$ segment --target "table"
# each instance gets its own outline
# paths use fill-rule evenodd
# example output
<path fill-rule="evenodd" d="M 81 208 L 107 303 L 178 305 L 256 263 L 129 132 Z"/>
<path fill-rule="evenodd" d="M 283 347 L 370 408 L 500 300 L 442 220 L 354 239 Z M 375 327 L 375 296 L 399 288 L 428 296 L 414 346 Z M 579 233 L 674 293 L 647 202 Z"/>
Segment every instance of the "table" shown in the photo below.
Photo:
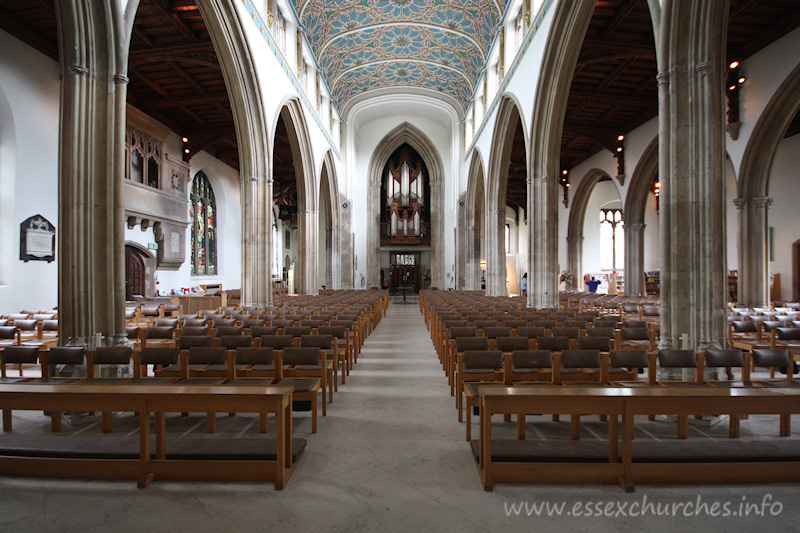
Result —
<path fill-rule="evenodd" d="M 704 461 L 671 463 L 633 459 L 634 415 L 676 414 L 680 416 L 699 414 L 781 414 L 781 435 L 787 430 L 789 414 L 800 413 L 800 394 L 785 394 L 764 388 L 728 388 L 705 386 L 672 388 L 655 386 L 638 388 L 569 386 L 555 387 L 520 386 L 508 387 L 488 385 L 481 388 L 479 459 L 477 465 L 485 490 L 492 490 L 494 482 L 595 483 L 618 483 L 627 491 L 633 491 L 635 482 L 676 483 L 719 482 L 732 483 L 800 480 L 800 456 L 794 461 L 758 461 L 746 462 Z M 587 414 L 608 415 L 609 427 L 608 462 L 570 460 L 539 462 L 533 460 L 498 462 L 492 461 L 492 414 Z M 619 448 L 619 415 L 622 420 L 621 453 Z"/>
<path fill-rule="evenodd" d="M 283 488 L 295 466 L 292 462 L 292 416 L 291 407 L 293 386 L 272 386 L 128 385 L 76 384 L 51 385 L 19 384 L 0 385 L 0 406 L 3 410 L 4 423 L 10 420 L 12 410 L 105 411 L 139 412 L 139 461 L 120 459 L 93 459 L 21 457 L 1 457 L 0 474 L 57 477 L 90 477 L 136 479 L 139 487 L 144 488 L 156 479 L 198 479 L 273 480 L 278 491 Z M 276 460 L 212 460 L 172 461 L 166 459 L 165 412 L 203 412 L 207 411 L 273 413 L 277 415 Z M 151 456 L 150 412 L 154 414 L 155 456 Z M 114 437 L 98 436 L 98 439 Z"/>

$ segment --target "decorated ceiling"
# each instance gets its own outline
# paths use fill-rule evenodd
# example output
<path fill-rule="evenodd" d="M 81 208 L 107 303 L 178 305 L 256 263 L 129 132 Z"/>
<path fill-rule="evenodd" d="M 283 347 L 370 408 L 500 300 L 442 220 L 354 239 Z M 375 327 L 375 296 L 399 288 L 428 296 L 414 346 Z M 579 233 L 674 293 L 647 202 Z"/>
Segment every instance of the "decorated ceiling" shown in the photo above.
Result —
<path fill-rule="evenodd" d="M 419 87 L 450 95 L 466 108 L 477 82 L 502 15 L 506 0 L 297 0 L 297 9 L 308 39 L 334 98 L 341 107 L 358 94 L 375 89 L 398 87 Z"/>

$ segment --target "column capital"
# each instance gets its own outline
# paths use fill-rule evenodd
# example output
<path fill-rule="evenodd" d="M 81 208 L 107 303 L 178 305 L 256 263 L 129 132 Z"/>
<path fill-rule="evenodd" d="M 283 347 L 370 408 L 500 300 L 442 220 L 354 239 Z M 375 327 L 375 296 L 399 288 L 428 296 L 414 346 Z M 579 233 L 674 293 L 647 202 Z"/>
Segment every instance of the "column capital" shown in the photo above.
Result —
<path fill-rule="evenodd" d="M 694 70 L 700 77 L 705 77 L 710 75 L 713 69 L 711 64 L 707 62 L 703 62 L 696 64 Z"/>
<path fill-rule="evenodd" d="M 645 230 L 646 224 L 642 223 L 631 223 L 629 224 L 625 224 L 623 225 L 626 230 L 629 230 L 637 232 Z"/>
<path fill-rule="evenodd" d="M 769 197 L 753 197 L 752 201 L 755 207 L 760 208 L 769 208 L 773 204 L 774 200 Z"/>
<path fill-rule="evenodd" d="M 88 76 L 90 72 L 88 67 L 81 65 L 78 64 L 74 64 L 70 66 L 70 70 L 76 75 L 81 76 Z"/>

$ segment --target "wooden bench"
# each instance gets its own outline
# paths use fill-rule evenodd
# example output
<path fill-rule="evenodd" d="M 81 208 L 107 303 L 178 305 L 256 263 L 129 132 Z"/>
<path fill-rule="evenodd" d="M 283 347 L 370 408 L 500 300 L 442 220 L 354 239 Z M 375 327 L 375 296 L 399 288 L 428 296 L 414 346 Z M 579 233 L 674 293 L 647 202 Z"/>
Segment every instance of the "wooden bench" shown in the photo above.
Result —
<path fill-rule="evenodd" d="M 4 418 L 13 410 L 120 411 L 140 413 L 137 447 L 117 436 L 86 437 L 87 445 L 77 448 L 61 435 L 20 436 L 4 433 L 0 438 L 0 475 L 46 477 L 135 479 L 141 489 L 156 479 L 274 481 L 276 489 L 282 490 L 303 453 L 305 439 L 292 439 L 292 421 L 291 410 L 292 386 L 182 386 L 76 384 L 44 385 L 0 385 L 0 404 Z M 236 412 L 275 413 L 277 417 L 277 434 L 275 438 L 218 439 L 167 439 L 165 427 L 165 412 L 206 412 L 210 410 Z M 154 453 L 151 445 L 150 413 L 154 415 Z"/>
<path fill-rule="evenodd" d="M 761 414 L 781 414 L 783 419 L 800 411 L 800 395 L 785 394 L 766 388 L 723 388 L 704 386 L 673 388 L 649 387 L 644 388 L 590 387 L 505 387 L 495 385 L 481 387 L 480 440 L 470 442 L 484 489 L 491 491 L 495 482 L 528 483 L 618 483 L 627 491 L 633 491 L 635 483 L 731 483 L 800 481 L 800 443 L 790 440 L 765 442 L 763 452 L 753 456 L 754 440 L 713 441 L 712 451 L 691 440 L 659 441 L 658 446 L 633 442 L 634 415 L 675 414 L 681 416 L 722 413 L 738 415 Z M 600 447 L 597 442 L 580 443 L 567 440 L 537 442 L 492 440 L 492 414 L 530 415 L 543 413 L 608 415 L 609 445 Z M 618 416 L 622 422 L 621 441 Z"/>

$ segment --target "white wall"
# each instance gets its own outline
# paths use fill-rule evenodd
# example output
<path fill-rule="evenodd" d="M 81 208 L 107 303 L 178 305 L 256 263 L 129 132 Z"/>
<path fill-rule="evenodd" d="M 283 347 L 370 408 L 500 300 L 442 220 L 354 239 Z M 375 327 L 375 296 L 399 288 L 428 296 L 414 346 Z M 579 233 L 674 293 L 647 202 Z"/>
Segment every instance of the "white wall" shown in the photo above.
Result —
<path fill-rule="evenodd" d="M 769 211 L 769 226 L 774 228 L 774 261 L 769 261 L 770 274 L 781 273 L 782 300 L 792 300 L 792 244 L 800 239 L 800 209 L 798 209 L 798 182 L 800 182 L 800 135 L 796 135 L 783 141 L 779 146 L 774 159 L 770 176 L 768 194 L 774 201 Z"/>
<path fill-rule="evenodd" d="M 58 64 L 5 32 L 0 31 L 0 138 L 0 221 L 3 231 L 0 241 L 0 314 L 18 312 L 24 308 L 50 309 L 57 305 L 57 264 L 38 261 L 23 262 L 19 258 L 20 223 L 32 215 L 40 214 L 56 226 L 57 237 L 60 231 L 58 217 L 58 171 L 59 71 Z"/>

